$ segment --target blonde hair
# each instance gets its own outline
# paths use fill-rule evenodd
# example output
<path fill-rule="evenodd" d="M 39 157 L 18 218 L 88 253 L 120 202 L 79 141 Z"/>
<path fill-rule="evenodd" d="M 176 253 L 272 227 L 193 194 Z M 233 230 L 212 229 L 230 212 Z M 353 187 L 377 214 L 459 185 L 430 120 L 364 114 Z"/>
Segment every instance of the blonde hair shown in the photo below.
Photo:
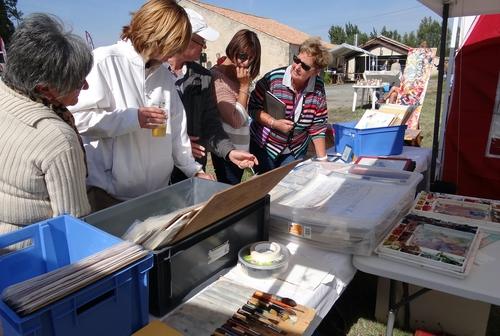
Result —
<path fill-rule="evenodd" d="M 322 43 L 320 37 L 311 37 L 306 40 L 300 45 L 299 49 L 299 53 L 304 52 L 311 56 L 315 58 L 315 67 L 319 69 L 325 68 L 329 64 L 332 62 L 332 55 L 328 50 Z"/>
<path fill-rule="evenodd" d="M 184 9 L 173 0 L 150 0 L 143 5 L 138 11 L 133 14 L 132 19 L 129 25 L 123 27 L 121 38 L 124 40 L 129 39 L 137 52 L 143 56 L 147 61 L 154 56 L 171 56 L 177 53 L 183 52 L 187 47 L 191 38 L 191 25 Z"/>

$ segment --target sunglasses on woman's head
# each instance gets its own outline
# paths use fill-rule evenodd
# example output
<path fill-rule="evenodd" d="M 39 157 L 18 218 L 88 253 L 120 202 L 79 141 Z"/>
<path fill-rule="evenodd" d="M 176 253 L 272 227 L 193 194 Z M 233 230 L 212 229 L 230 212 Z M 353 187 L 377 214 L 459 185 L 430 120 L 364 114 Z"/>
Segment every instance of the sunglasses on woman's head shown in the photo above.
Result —
<path fill-rule="evenodd" d="M 309 65 L 303 62 L 298 56 L 294 55 L 293 56 L 293 62 L 296 64 L 300 64 L 303 69 L 303 70 L 307 72 L 307 71 L 311 70 L 312 66 Z"/>
<path fill-rule="evenodd" d="M 243 52 L 239 52 L 237 55 L 237 58 L 241 61 L 243 62 L 249 59 L 249 55 L 247 53 Z"/>

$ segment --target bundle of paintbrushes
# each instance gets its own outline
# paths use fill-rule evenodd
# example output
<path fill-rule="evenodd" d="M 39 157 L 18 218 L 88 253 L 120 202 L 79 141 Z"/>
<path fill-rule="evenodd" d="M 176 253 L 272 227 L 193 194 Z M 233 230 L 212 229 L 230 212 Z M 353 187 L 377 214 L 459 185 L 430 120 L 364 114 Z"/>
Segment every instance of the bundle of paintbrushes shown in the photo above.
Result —
<path fill-rule="evenodd" d="M 221 326 L 214 331 L 212 335 L 219 336 L 223 335 L 250 336 L 298 335 L 301 335 L 306 329 L 310 322 L 314 317 L 314 310 L 297 304 L 294 300 L 258 291 L 256 291 L 248 301 L 240 308 Z"/>

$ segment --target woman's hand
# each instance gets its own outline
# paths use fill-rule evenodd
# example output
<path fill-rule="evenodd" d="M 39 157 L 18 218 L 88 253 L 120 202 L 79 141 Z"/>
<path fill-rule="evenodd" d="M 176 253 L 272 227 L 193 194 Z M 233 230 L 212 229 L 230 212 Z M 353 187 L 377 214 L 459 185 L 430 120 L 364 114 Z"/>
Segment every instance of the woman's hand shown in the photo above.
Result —
<path fill-rule="evenodd" d="M 201 171 L 197 173 L 196 172 L 195 177 L 196 177 L 204 179 L 209 180 L 215 181 L 216 180 L 215 177 L 210 174 L 205 173 L 204 171 Z"/>
<path fill-rule="evenodd" d="M 293 129 L 294 123 L 294 122 L 288 119 L 275 119 L 272 125 L 272 129 L 275 129 L 283 133 L 287 134 Z"/>
<path fill-rule="evenodd" d="M 240 168 L 240 169 L 251 168 L 255 165 L 258 165 L 258 161 L 256 157 L 252 154 L 248 152 L 234 149 L 230 151 L 228 155 L 228 159 Z"/>
<path fill-rule="evenodd" d="M 191 142 L 192 154 L 194 158 L 198 159 L 203 157 L 206 156 L 206 151 L 204 147 L 197 143 L 197 141 L 201 138 L 193 136 L 189 136 Z"/>
<path fill-rule="evenodd" d="M 166 124 L 167 116 L 166 111 L 158 107 L 140 107 L 138 110 L 138 118 L 139 124 L 141 128 L 153 129 Z"/>
<path fill-rule="evenodd" d="M 244 90 L 248 91 L 251 80 L 250 76 L 250 72 L 248 68 L 238 67 L 236 67 L 236 76 L 238 81 L 240 85 L 240 90 Z"/>

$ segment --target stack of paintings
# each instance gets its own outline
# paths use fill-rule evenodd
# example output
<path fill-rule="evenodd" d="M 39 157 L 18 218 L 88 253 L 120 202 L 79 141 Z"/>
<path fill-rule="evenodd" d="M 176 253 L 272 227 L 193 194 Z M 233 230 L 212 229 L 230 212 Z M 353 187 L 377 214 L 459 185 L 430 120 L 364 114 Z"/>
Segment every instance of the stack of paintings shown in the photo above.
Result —
<path fill-rule="evenodd" d="M 423 191 L 419 193 L 413 205 L 412 212 L 420 215 L 434 218 L 450 220 L 456 222 L 478 226 L 488 231 L 493 231 L 500 232 L 500 201 L 473 197 Z"/>
<path fill-rule="evenodd" d="M 500 232 L 500 201 L 472 197 L 431 192 L 420 192 L 417 196 L 410 213 L 406 215 L 376 248 L 376 252 L 382 257 L 388 258 L 431 270 L 462 278 L 466 276 L 469 272 L 484 234 L 494 236 Z"/>
<path fill-rule="evenodd" d="M 409 213 L 401 219 L 394 229 L 389 233 L 375 251 L 382 257 L 409 264 L 418 267 L 460 278 L 464 277 L 469 273 L 479 246 L 482 234 L 478 227 Z"/>
<path fill-rule="evenodd" d="M 481 239 L 487 234 L 494 236 L 500 232 L 500 201 L 473 197 L 421 191 L 417 196 L 409 213 L 403 218 L 398 223 L 378 246 L 375 251 L 382 257 L 402 262 L 419 267 L 461 278 L 465 277 L 469 272 L 481 243 Z"/>

